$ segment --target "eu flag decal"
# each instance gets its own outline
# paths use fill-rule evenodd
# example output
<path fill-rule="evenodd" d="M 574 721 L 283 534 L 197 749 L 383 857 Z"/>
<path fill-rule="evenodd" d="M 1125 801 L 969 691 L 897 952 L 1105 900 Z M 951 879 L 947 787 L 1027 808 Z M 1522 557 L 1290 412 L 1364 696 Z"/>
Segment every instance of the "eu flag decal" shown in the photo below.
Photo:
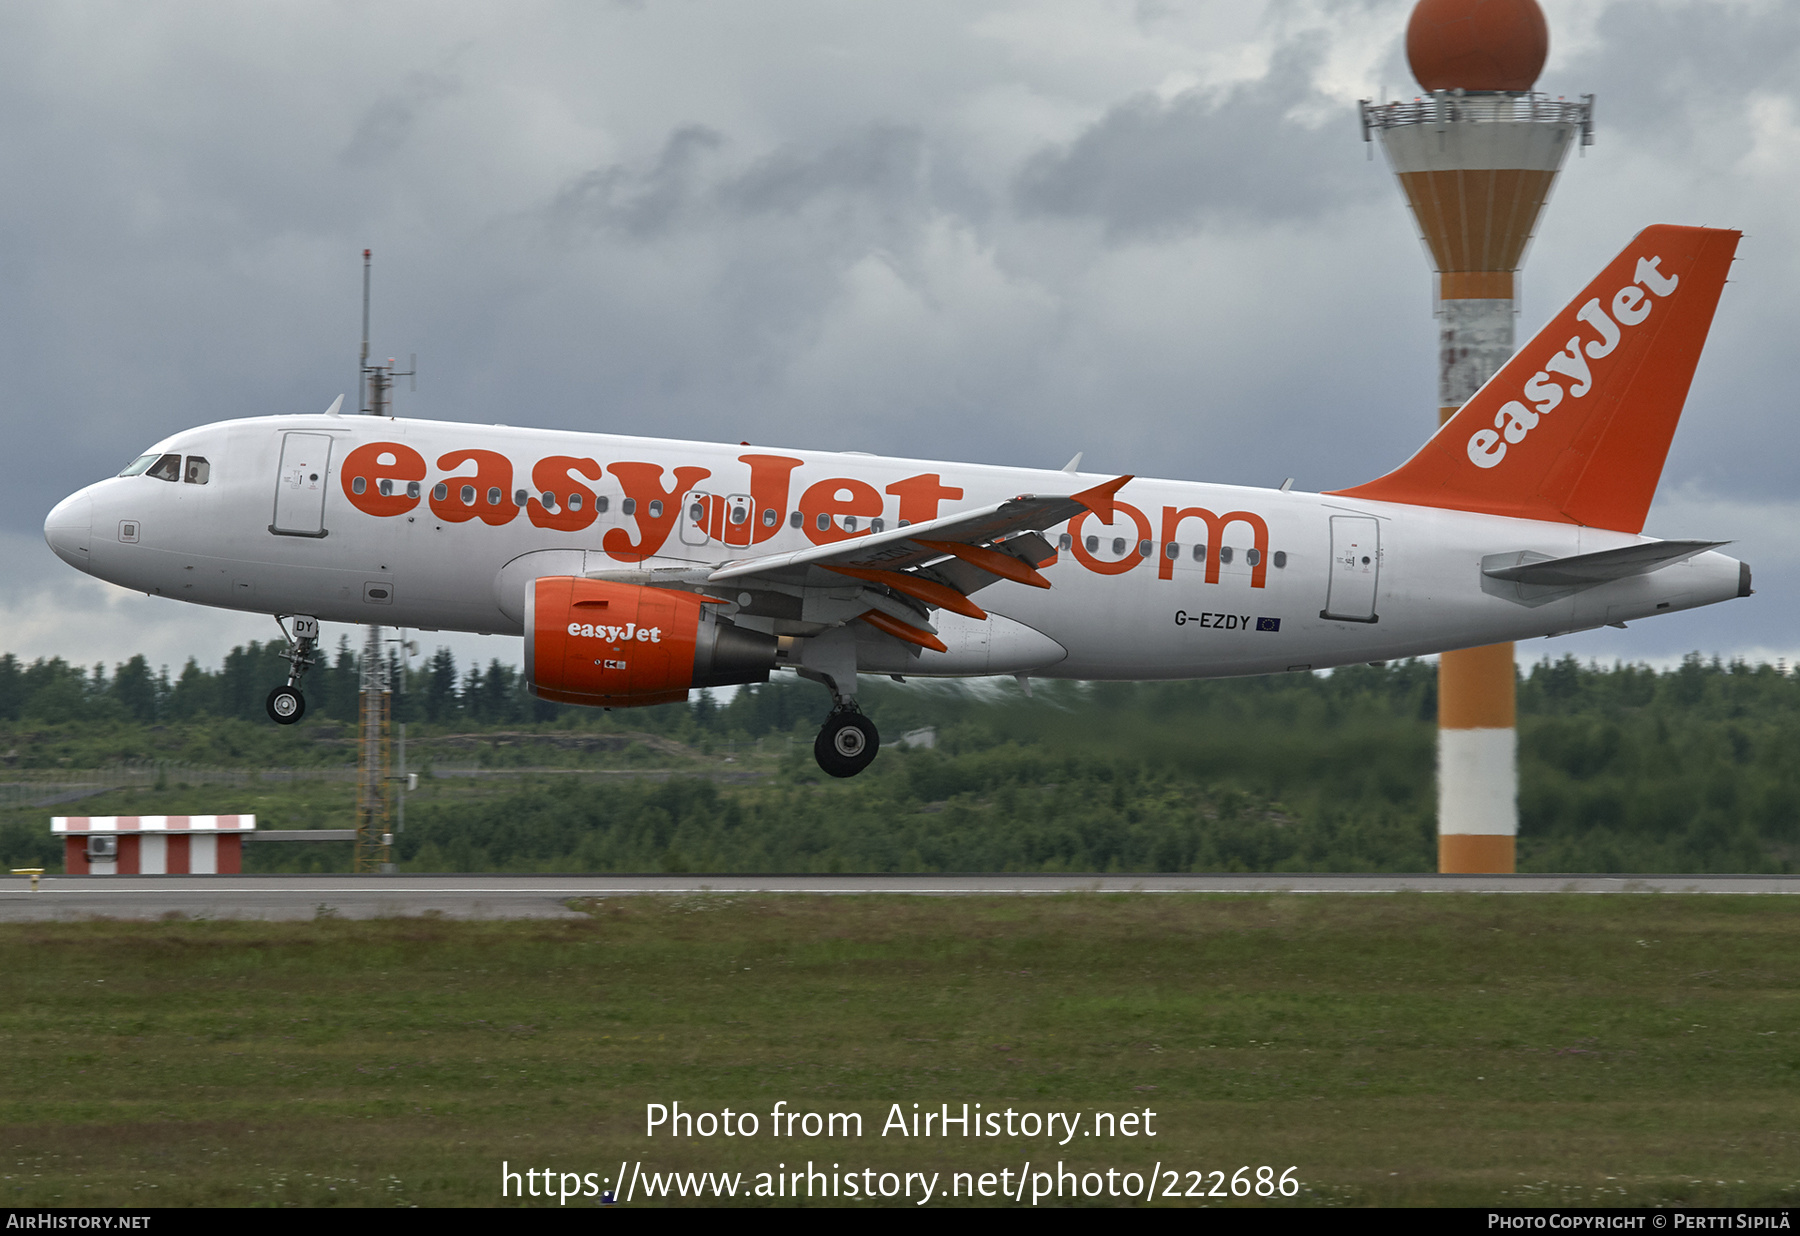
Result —
<path fill-rule="evenodd" d="M 1259 632 L 1279 632 L 1281 619 L 1272 617 L 1257 617 L 1255 629 Z"/>

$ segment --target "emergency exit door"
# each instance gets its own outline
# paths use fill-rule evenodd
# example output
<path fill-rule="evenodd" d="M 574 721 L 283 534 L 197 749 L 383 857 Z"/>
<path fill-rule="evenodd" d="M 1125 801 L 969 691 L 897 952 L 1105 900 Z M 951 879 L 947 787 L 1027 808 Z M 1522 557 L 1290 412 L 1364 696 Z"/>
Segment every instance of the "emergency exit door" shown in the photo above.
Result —
<path fill-rule="evenodd" d="M 275 534 L 319 538 L 327 535 L 323 522 L 323 511 L 329 474 L 328 467 L 332 441 L 331 435 L 290 431 L 284 435 L 274 507 L 274 518 L 268 530 Z"/>
<path fill-rule="evenodd" d="M 714 501 L 713 496 L 703 491 L 692 491 L 683 496 L 681 514 L 678 524 L 680 543 L 691 546 L 705 546 L 709 540 L 709 523 L 712 514 Z"/>
<path fill-rule="evenodd" d="M 1322 618 L 1369 623 L 1378 622 L 1378 616 L 1375 611 L 1380 562 L 1379 525 L 1375 518 L 1360 516 L 1334 516 L 1330 519 L 1332 547 L 1326 606 L 1321 612 Z"/>

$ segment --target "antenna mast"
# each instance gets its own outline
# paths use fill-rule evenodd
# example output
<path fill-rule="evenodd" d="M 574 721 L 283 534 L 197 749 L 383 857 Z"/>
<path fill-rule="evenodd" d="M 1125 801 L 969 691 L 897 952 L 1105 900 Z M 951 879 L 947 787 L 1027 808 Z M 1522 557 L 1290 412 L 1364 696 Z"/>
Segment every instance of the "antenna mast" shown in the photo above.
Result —
<path fill-rule="evenodd" d="M 401 751 L 402 766 L 397 775 L 391 769 L 390 728 L 391 698 L 396 685 L 391 681 L 382 628 L 374 624 L 366 627 L 360 679 L 360 691 L 356 831 L 353 870 L 359 873 L 393 873 L 395 798 L 400 798 L 399 817 L 404 820 L 403 793 L 408 784 L 404 766 L 404 736 Z M 363 251 L 363 296 L 362 337 L 359 358 L 362 414 L 377 416 L 391 415 L 390 391 L 395 377 L 415 377 L 416 361 L 408 371 L 397 372 L 393 358 L 384 365 L 369 365 L 369 332 L 372 253 L 368 248 Z M 410 649 L 404 631 L 398 632 L 402 655 L 400 673 L 404 676 L 404 656 Z"/>
<path fill-rule="evenodd" d="M 406 377 L 410 380 L 416 378 L 416 353 L 412 358 L 408 371 L 397 371 L 397 359 L 390 357 L 385 365 L 370 365 L 370 354 L 369 333 L 372 251 L 366 248 L 363 252 L 363 302 L 362 339 L 359 357 L 361 401 L 359 411 L 364 415 L 391 416 L 391 391 L 395 378 Z M 409 388 L 416 390 L 416 383 Z"/>
<path fill-rule="evenodd" d="M 363 256 L 362 338 L 359 359 L 359 388 L 361 392 L 359 411 L 363 414 L 369 413 L 367 393 L 369 368 L 367 363 L 369 355 L 369 331 L 370 309 L 371 267 L 372 254 L 370 249 L 364 248 Z"/>

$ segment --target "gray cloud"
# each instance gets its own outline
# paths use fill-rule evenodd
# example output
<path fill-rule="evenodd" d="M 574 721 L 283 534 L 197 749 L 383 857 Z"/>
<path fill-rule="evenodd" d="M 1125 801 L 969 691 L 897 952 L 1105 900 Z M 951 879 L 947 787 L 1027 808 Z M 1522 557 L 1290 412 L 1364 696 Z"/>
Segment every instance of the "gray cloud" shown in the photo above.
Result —
<path fill-rule="evenodd" d="M 725 144 L 722 135 L 705 125 L 683 125 L 669 135 L 654 163 L 642 171 L 617 163 L 585 173 L 558 193 L 547 209 L 548 221 L 557 232 L 566 234 L 573 225 L 616 228 L 636 238 L 661 235 L 691 217 L 702 191 L 702 163 Z"/>
<path fill-rule="evenodd" d="M 413 131 L 422 111 L 439 101 L 457 92 L 461 85 L 455 78 L 435 73 L 414 73 L 402 89 L 377 99 L 364 113 L 340 158 L 349 167 L 366 167 L 391 157 L 399 151 Z"/>
<path fill-rule="evenodd" d="M 1602 137 L 1658 148 L 1693 170 L 1724 165 L 1743 154 L 1753 137 L 1742 108 L 1751 96 L 1770 95 L 1800 102 L 1800 10 L 1791 5 L 1756 6 L 1690 2 L 1673 4 L 1611 3 L 1596 24 L 1597 43 L 1574 58 L 1541 86 L 1599 95 Z"/>
<path fill-rule="evenodd" d="M 1325 50 L 1322 38 L 1308 37 L 1279 49 L 1265 77 L 1221 92 L 1196 87 L 1165 101 L 1152 94 L 1139 94 L 1113 107 L 1072 142 L 1042 150 L 1028 158 L 1015 183 L 1016 199 L 1022 211 L 1096 219 L 1112 236 L 1136 240 L 1178 235 L 1213 219 L 1233 222 L 1315 220 L 1375 191 L 1357 161 L 1354 120 L 1314 127 L 1294 119 L 1296 112 L 1343 108 L 1320 93 L 1314 83 Z"/>
<path fill-rule="evenodd" d="M 927 139 L 916 127 L 876 124 L 812 148 L 792 143 L 758 158 L 732 165 L 727 137 L 714 128 L 689 123 L 671 131 L 654 160 L 639 166 L 619 162 L 585 173 L 557 193 L 545 210 L 553 232 L 567 240 L 573 228 L 614 230 L 638 240 L 665 237 L 674 232 L 749 226 L 803 227 L 823 251 L 879 245 L 908 247 L 923 218 L 936 208 Z"/>

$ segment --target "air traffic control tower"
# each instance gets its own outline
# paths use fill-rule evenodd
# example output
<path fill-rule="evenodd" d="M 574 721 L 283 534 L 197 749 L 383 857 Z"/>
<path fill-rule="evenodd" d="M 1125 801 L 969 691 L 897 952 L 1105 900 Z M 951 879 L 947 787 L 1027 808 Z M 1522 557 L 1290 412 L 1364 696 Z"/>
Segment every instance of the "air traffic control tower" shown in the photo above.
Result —
<path fill-rule="evenodd" d="M 1514 349 L 1516 275 L 1542 209 L 1571 146 L 1592 144 L 1592 95 L 1575 102 L 1550 99 L 1532 89 L 1548 53 L 1548 28 L 1536 0 L 1419 0 L 1407 25 L 1406 48 L 1411 68 L 1427 94 L 1409 103 L 1361 103 L 1363 139 L 1380 142 L 1414 216 L 1436 274 L 1435 314 L 1439 324 L 1438 412 L 1441 425 L 1509 359 Z M 1439 869 L 1448 873 L 1509 873 L 1514 871 L 1518 819 L 1514 657 L 1511 643 L 1444 653 L 1440 660 L 1438 768 Z"/>

